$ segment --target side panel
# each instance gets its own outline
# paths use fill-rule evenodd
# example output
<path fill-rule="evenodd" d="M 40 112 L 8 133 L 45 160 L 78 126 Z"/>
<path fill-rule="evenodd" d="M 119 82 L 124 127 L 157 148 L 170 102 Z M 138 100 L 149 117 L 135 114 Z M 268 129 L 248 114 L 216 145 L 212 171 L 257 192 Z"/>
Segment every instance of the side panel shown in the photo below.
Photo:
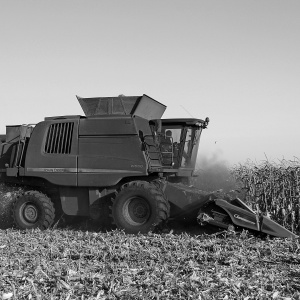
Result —
<path fill-rule="evenodd" d="M 89 214 L 89 189 L 84 187 L 80 188 L 72 187 L 60 187 L 59 192 L 60 190 L 60 195 L 62 208 L 65 214 L 75 216 L 88 216 Z"/>
<path fill-rule="evenodd" d="M 51 120 L 42 122 L 36 125 L 30 138 L 26 154 L 25 167 L 25 175 L 30 176 L 43 178 L 52 183 L 58 185 L 77 186 L 77 163 L 78 141 L 78 125 L 79 119 L 64 120 Z"/>
<path fill-rule="evenodd" d="M 94 186 L 101 187 L 116 185 L 122 178 L 130 176 L 139 176 L 147 174 L 147 167 L 142 147 L 142 143 L 139 137 L 134 123 L 131 118 L 106 118 L 102 119 L 82 119 L 80 122 L 79 134 L 78 161 L 78 186 Z"/>
<path fill-rule="evenodd" d="M 136 134 L 136 130 L 135 125 L 131 116 L 120 116 L 116 117 L 114 116 L 102 117 L 98 117 L 92 118 L 80 119 L 79 136 L 95 136 L 127 135 Z"/>

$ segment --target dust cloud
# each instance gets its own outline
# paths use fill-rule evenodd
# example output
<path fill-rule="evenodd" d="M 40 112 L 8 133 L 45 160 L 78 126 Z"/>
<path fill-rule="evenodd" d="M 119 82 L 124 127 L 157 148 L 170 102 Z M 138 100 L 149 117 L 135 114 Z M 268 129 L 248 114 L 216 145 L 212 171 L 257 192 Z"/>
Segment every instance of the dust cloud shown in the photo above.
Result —
<path fill-rule="evenodd" d="M 238 185 L 231 174 L 231 170 L 227 161 L 221 158 L 219 154 L 215 153 L 211 155 L 201 155 L 197 162 L 195 170 L 195 175 L 198 177 L 194 177 L 192 182 L 194 186 L 202 190 L 210 192 L 221 190 L 224 192 L 229 192 L 238 189 Z"/>

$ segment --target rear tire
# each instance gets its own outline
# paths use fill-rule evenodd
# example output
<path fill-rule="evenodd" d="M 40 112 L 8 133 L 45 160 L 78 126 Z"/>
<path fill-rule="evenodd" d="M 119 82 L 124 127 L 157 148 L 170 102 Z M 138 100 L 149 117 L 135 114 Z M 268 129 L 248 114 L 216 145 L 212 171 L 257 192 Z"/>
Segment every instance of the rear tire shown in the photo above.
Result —
<path fill-rule="evenodd" d="M 14 222 L 15 227 L 22 229 L 29 229 L 38 228 L 43 230 L 49 228 L 53 224 L 55 217 L 55 210 L 52 201 L 46 195 L 36 191 L 28 191 L 23 194 L 16 199 L 13 204 L 12 210 L 12 214 Z"/>
<path fill-rule="evenodd" d="M 154 184 L 144 181 L 134 181 L 129 183 L 124 184 L 118 192 L 117 191 L 112 199 L 111 213 L 112 221 L 119 229 L 123 229 L 127 233 L 146 233 L 154 230 L 159 225 L 168 219 L 170 212 L 170 206 L 162 190 Z"/>

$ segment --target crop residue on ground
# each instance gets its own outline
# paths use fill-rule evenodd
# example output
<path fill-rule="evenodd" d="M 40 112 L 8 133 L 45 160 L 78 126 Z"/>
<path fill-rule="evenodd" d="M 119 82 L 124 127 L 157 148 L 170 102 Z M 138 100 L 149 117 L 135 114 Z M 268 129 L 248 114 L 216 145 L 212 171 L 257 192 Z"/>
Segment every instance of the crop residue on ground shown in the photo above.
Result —
<path fill-rule="evenodd" d="M 103 233 L 64 230 L 30 231 L 2 230 L 0 234 L 0 298 L 15 299 L 184 299 L 299 299 L 300 291 L 300 278 L 299 257 L 300 247 L 299 240 L 266 239 L 262 240 L 243 233 L 238 235 L 225 233 L 226 237 L 219 235 L 207 235 L 191 236 L 187 234 L 174 235 L 170 234 L 127 235 L 118 231 Z"/>

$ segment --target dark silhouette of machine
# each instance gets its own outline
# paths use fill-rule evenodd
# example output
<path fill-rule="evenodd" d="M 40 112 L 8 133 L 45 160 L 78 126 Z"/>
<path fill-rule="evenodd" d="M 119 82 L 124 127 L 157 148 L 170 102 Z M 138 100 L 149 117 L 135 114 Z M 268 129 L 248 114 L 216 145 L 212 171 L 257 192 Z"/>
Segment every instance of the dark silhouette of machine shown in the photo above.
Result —
<path fill-rule="evenodd" d="M 229 202 L 207 193 L 202 193 L 185 185 L 194 174 L 195 167 L 201 132 L 207 127 L 210 119 L 162 119 L 166 106 L 145 95 L 130 97 L 121 95 L 117 97 L 78 98 L 85 115 L 47 117 L 41 122 L 35 125 L 6 126 L 6 135 L 1 135 L 0 158 L 0 180 L 5 183 L 24 187 L 24 192 L 14 199 L 11 208 L 15 227 L 20 229 L 37 228 L 45 229 L 52 225 L 57 214 L 62 213 L 71 216 L 88 216 L 96 220 L 100 219 L 130 233 L 144 233 L 152 230 L 171 218 L 193 218 L 203 224 L 210 224 L 222 228 L 228 228 L 233 225 L 267 233 L 276 236 L 294 236 L 289 231 L 265 217 L 257 215 L 239 199 Z"/>

